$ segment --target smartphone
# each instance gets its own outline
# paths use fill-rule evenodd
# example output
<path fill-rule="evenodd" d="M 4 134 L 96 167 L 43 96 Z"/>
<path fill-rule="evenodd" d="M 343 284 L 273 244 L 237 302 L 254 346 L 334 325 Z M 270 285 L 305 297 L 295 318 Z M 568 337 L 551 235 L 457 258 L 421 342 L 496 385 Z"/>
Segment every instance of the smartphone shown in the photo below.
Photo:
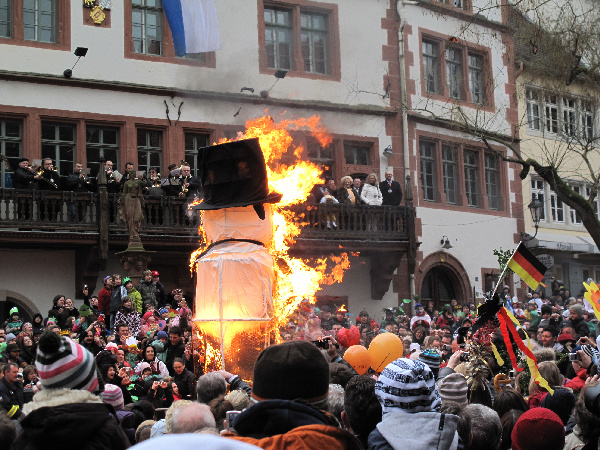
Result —
<path fill-rule="evenodd" d="M 242 411 L 238 411 L 232 410 L 233 411 L 228 411 L 226 412 L 225 425 L 225 429 L 228 431 L 232 429 L 233 429 L 233 424 L 235 417 Z"/>

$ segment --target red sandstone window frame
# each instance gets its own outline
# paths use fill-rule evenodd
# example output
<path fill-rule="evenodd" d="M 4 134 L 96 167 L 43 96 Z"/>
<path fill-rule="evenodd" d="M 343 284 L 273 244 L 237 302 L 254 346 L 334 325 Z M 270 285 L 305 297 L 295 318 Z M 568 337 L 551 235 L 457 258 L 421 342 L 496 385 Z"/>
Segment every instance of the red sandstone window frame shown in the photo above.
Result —
<path fill-rule="evenodd" d="M 461 41 L 453 37 L 441 34 L 434 31 L 419 28 L 419 56 L 421 75 L 420 83 L 422 97 L 445 102 L 451 101 L 461 106 L 480 109 L 484 111 L 495 112 L 494 86 L 491 61 L 492 56 L 491 48 L 468 42 Z M 451 96 L 447 78 L 447 70 L 446 51 L 450 47 L 461 51 L 460 67 L 462 71 L 461 76 L 461 97 L 457 98 Z M 428 92 L 424 74 L 423 42 L 429 42 L 437 45 L 438 52 L 437 59 L 438 76 L 437 83 L 437 92 Z M 469 76 L 469 55 L 474 55 L 483 58 L 483 76 L 484 102 L 480 103 L 473 101 Z"/>
<path fill-rule="evenodd" d="M 285 76 L 313 79 L 341 81 L 340 47 L 339 34 L 338 5 L 304 0 L 280 0 L 274 1 L 258 0 L 258 32 L 259 54 L 259 70 L 261 74 L 274 75 L 277 69 L 269 68 L 267 59 L 265 30 L 266 26 L 264 18 L 265 8 L 273 8 L 291 11 L 291 31 L 292 35 L 291 68 Z M 301 30 L 301 12 L 320 14 L 327 16 L 327 36 L 328 72 L 324 74 L 304 71 L 304 62 L 302 53 Z"/>
<path fill-rule="evenodd" d="M 13 0 L 12 5 L 12 36 L 7 38 L 0 38 L 0 44 L 14 45 L 46 49 L 66 51 L 71 51 L 71 0 L 57 0 L 56 35 L 56 43 L 43 42 L 32 40 L 26 40 L 24 37 L 24 29 L 23 10 L 24 4 L 23 0 Z"/>
<path fill-rule="evenodd" d="M 476 212 L 482 212 L 503 215 L 509 214 L 508 174 L 506 165 L 501 163 L 501 158 L 506 152 L 500 148 L 494 147 L 494 152 L 484 147 L 473 145 L 472 141 L 461 139 L 450 139 L 446 136 L 425 132 L 420 132 L 417 139 L 419 178 L 417 183 L 421 205 L 443 209 Z M 456 204 L 447 200 L 444 188 L 444 177 L 442 155 L 443 146 L 451 146 L 456 154 L 456 176 L 457 181 L 455 189 Z M 434 199 L 425 199 L 422 187 L 421 158 L 420 147 L 425 142 L 433 145 L 433 181 Z M 464 158 L 465 151 L 477 152 L 477 206 L 470 205 L 467 196 L 465 183 Z M 485 157 L 489 154 L 493 154 L 497 159 L 498 163 L 497 178 L 497 196 L 498 208 L 491 208 L 486 182 L 486 170 Z"/>
<path fill-rule="evenodd" d="M 163 9 L 162 14 L 162 55 L 157 55 L 134 52 L 134 46 L 132 30 L 132 10 L 133 6 L 131 0 L 123 0 L 124 14 L 124 57 L 127 59 L 184 65 L 211 68 L 216 68 L 216 52 L 206 52 L 203 60 L 180 57 L 176 56 L 171 32 Z"/>

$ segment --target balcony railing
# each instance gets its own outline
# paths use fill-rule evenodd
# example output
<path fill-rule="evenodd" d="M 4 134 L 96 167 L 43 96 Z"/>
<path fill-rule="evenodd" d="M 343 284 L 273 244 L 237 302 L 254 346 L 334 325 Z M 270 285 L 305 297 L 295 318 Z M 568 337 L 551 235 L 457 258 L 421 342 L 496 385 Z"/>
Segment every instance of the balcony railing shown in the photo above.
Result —
<path fill-rule="evenodd" d="M 330 239 L 388 241 L 407 241 L 414 227 L 414 207 L 324 205 L 299 204 L 289 207 L 304 226 L 300 239 Z M 7 189 L 0 189 L 0 229 L 39 230 L 97 232 L 99 228 L 99 213 L 100 199 L 98 193 L 76 193 L 65 191 L 57 192 Z M 166 196 L 159 197 L 145 196 L 144 220 L 141 231 L 142 236 L 157 235 L 186 236 L 194 235 L 199 223 L 199 215 L 186 208 L 186 199 Z M 108 209 L 109 233 L 127 233 L 126 225 L 119 216 L 118 195 L 109 193 Z"/>

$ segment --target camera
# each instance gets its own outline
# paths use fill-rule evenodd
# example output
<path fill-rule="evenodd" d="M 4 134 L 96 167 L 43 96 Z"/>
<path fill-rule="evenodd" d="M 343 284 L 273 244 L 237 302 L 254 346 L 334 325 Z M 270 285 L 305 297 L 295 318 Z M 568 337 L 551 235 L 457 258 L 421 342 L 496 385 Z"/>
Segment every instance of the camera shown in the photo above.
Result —
<path fill-rule="evenodd" d="M 319 339 L 311 342 L 320 349 L 325 349 L 326 351 L 329 347 L 329 339 L 322 338 L 324 339 Z M 334 344 L 335 349 L 336 348 L 340 348 L 338 344 Z"/>
<path fill-rule="evenodd" d="M 442 347 L 442 350 L 445 351 L 450 351 L 452 350 L 452 346 L 448 344 L 444 344 Z"/>
<path fill-rule="evenodd" d="M 576 361 L 578 360 L 577 355 L 577 353 L 569 353 L 569 361 Z"/>
<path fill-rule="evenodd" d="M 466 362 L 470 361 L 470 354 L 467 352 L 465 352 L 461 354 L 459 360 L 462 362 Z"/>
<path fill-rule="evenodd" d="M 226 412 L 225 425 L 225 429 L 228 431 L 233 428 L 233 424 L 235 417 L 242 411 L 228 411 Z"/>

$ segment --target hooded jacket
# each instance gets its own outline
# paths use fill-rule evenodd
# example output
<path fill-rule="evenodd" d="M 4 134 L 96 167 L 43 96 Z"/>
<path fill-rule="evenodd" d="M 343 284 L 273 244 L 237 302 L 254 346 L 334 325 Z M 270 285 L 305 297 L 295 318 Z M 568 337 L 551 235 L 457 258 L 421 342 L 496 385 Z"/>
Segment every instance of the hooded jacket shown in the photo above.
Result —
<path fill-rule="evenodd" d="M 17 450 L 33 450 L 50 448 L 52 443 L 65 450 L 100 450 L 109 449 L 116 450 L 128 448 L 129 442 L 112 412 L 112 407 L 103 403 L 100 398 L 87 391 L 64 389 L 49 389 L 38 392 L 34 397 L 33 402 L 26 404 L 23 411 L 26 417 L 21 420 L 22 430 L 13 444 L 12 449 Z"/>
<path fill-rule="evenodd" d="M 429 450 L 433 449 L 444 450 L 454 450 L 458 448 L 458 439 L 457 426 L 459 417 L 454 415 L 435 412 L 421 412 L 415 413 L 391 412 L 385 414 L 375 430 L 368 436 L 369 450 L 382 450 L 386 449 L 401 450 Z"/>
<path fill-rule="evenodd" d="M 237 416 L 234 422 L 235 433 L 224 434 L 227 437 L 255 445 L 261 448 L 273 450 L 280 449 L 340 449 L 357 450 L 361 449 L 360 442 L 349 432 L 333 425 L 336 421 L 333 417 L 306 404 L 294 401 L 284 400 L 268 400 L 257 403 L 245 410 Z"/>

